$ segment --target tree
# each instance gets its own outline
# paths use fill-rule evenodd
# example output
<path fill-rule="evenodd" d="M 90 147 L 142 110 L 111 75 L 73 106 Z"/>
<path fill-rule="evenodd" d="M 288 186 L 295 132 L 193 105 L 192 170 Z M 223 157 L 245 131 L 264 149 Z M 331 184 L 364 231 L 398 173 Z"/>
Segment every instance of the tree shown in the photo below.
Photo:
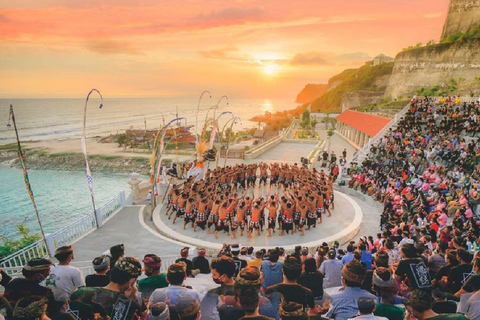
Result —
<path fill-rule="evenodd" d="M 2 235 L 3 244 L 0 248 L 0 259 L 8 256 L 9 255 L 14 253 L 19 250 L 41 239 L 40 235 L 36 234 L 29 234 L 29 229 L 23 224 L 17 225 L 17 227 L 20 234 L 21 238 L 17 240 L 10 240 Z"/>

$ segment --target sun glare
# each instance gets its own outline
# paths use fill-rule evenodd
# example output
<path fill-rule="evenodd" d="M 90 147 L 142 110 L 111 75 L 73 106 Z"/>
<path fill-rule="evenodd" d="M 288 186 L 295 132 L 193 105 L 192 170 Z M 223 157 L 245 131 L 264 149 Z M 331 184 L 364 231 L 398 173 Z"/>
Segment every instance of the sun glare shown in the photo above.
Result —
<path fill-rule="evenodd" d="M 273 64 L 268 64 L 264 66 L 263 71 L 266 75 L 272 75 L 276 74 L 279 69 L 279 67 L 277 65 Z"/>

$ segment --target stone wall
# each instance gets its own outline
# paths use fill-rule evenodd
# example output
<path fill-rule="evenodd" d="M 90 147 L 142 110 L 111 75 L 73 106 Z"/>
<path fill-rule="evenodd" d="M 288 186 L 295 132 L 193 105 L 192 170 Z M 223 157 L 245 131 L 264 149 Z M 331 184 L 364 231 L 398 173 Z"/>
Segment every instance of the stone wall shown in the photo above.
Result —
<path fill-rule="evenodd" d="M 475 82 L 474 78 L 480 75 L 480 40 L 472 40 L 459 44 L 438 44 L 400 52 L 396 57 L 393 72 L 390 79 L 384 96 L 394 99 L 401 96 L 405 97 L 416 93 L 416 91 L 422 88 L 428 89 L 436 85 L 446 87 L 449 81 L 453 78 L 457 79 L 461 77 L 465 79 L 464 84 Z"/>
<path fill-rule="evenodd" d="M 471 27 L 476 24 L 480 23 L 480 0 L 451 0 L 449 5 L 447 18 L 444 25 L 442 34 L 442 38 L 444 38 L 451 34 L 459 32 L 464 34 Z"/>
<path fill-rule="evenodd" d="M 384 96 L 384 91 L 377 92 L 373 91 L 351 91 L 346 93 L 343 99 L 341 104 L 342 108 L 342 112 L 357 107 L 375 104 L 382 104 Z"/>

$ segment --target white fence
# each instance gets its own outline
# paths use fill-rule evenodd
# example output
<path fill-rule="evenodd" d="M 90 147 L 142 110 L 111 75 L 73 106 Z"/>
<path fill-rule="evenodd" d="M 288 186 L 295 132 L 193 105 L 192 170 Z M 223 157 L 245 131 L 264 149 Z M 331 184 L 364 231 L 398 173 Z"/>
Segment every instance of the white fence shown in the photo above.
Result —
<path fill-rule="evenodd" d="M 83 237 L 97 228 L 95 220 L 95 215 L 91 213 L 77 220 L 71 224 L 51 234 L 46 234 L 46 241 L 52 255 L 56 248 L 69 244 Z M 49 253 L 43 239 L 36 242 L 6 257 L 0 261 L 0 267 L 10 270 L 14 270 L 23 267 L 27 262 L 33 258 L 44 257 L 48 257 Z M 96 209 L 99 227 L 101 227 L 119 209 L 127 204 L 131 204 L 131 195 L 126 199 L 124 190 L 114 198 L 104 205 Z"/>

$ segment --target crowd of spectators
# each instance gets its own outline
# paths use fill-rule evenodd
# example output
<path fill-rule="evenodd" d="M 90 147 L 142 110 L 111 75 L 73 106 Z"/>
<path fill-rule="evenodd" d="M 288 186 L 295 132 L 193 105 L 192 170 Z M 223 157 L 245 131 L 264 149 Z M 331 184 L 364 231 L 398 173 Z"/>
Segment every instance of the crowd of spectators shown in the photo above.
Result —
<path fill-rule="evenodd" d="M 363 236 L 341 248 L 338 243 L 324 244 L 315 249 L 297 246 L 289 255 L 281 248 L 267 250 L 226 244 L 214 259 L 206 259 L 206 249 L 198 249 L 196 258 L 189 260 L 189 248 L 182 249 L 178 260 L 166 268 L 166 273 L 162 273 L 162 259 L 156 254 L 145 255 L 142 260 L 124 256 L 124 245 L 117 245 L 92 261 L 95 273 L 84 278 L 79 269 L 70 265 L 75 253 L 72 246 L 59 247 L 55 252 L 56 266 L 49 259 L 31 259 L 22 270 L 23 277 L 13 279 L 3 270 L 0 284 L 6 288 L 0 300 L 0 319 L 29 320 L 57 320 L 142 319 L 151 320 L 182 319 L 228 320 L 245 319 L 373 319 L 406 320 L 480 319 L 480 257 L 478 253 L 480 221 L 477 212 L 480 196 L 479 142 L 476 137 L 480 111 L 479 103 L 464 103 L 447 99 L 436 101 L 426 98 L 412 99 L 409 110 L 396 129 L 390 130 L 380 142 L 372 147 L 366 160 L 360 165 L 353 164 L 349 169 L 350 178 L 348 186 L 371 196 L 384 204 L 378 235 Z M 202 275 L 213 281 L 207 291 L 188 284 L 187 278 Z"/>

